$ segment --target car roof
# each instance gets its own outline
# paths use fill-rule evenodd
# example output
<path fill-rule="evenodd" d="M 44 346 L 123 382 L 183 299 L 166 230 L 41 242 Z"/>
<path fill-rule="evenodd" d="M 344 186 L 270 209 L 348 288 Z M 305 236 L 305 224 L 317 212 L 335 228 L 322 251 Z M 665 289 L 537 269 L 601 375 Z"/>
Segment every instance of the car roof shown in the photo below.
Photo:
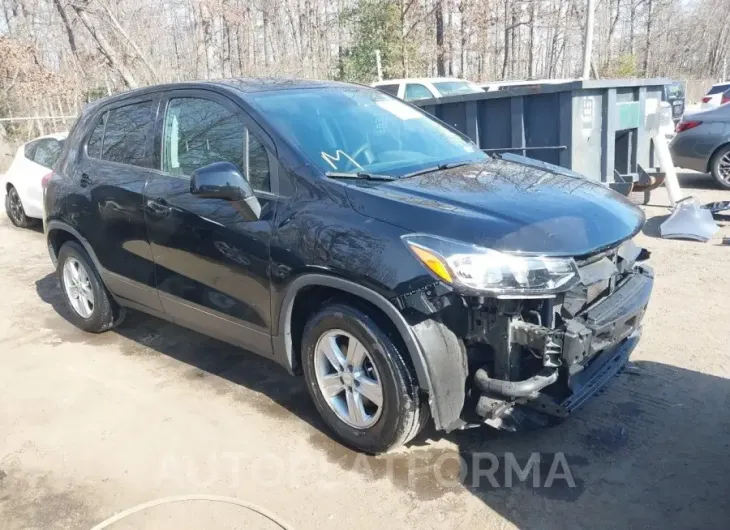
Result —
<path fill-rule="evenodd" d="M 431 78 L 410 78 L 390 79 L 373 83 L 372 86 L 379 86 L 391 84 L 404 83 L 426 83 L 449 82 L 467 82 L 471 83 L 471 81 L 466 80 L 458 78 L 448 77 L 435 77 Z"/>
<path fill-rule="evenodd" d="M 191 89 L 209 87 L 222 87 L 228 89 L 232 89 L 244 94 L 280 90 L 338 87 L 365 87 L 361 85 L 340 82 L 304 79 L 271 77 L 245 78 L 234 78 L 183 82 L 152 85 L 138 88 L 112 95 L 92 102 L 84 110 L 88 112 L 93 111 L 100 106 L 120 100 L 153 93 L 177 89 Z"/>
<path fill-rule="evenodd" d="M 62 131 L 64 132 L 53 133 L 37 137 L 25 143 L 30 143 L 38 140 L 51 138 L 54 139 L 58 140 L 62 140 L 66 139 L 68 135 L 68 131 Z"/>

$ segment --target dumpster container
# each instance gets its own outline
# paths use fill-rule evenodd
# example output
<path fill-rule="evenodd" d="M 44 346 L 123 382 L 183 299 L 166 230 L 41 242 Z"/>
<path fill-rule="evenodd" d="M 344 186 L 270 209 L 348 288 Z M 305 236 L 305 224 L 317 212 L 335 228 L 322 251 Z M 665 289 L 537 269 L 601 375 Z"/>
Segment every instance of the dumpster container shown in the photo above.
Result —
<path fill-rule="evenodd" d="M 623 79 L 619 80 L 580 80 L 512 88 L 506 90 L 415 101 L 415 104 L 468 136 L 487 153 L 513 152 L 567 168 L 604 183 L 627 195 L 635 184 L 654 174 L 655 163 L 651 138 L 657 133 L 659 120 L 653 118 L 659 112 L 664 85 L 672 81 L 665 79 Z"/>

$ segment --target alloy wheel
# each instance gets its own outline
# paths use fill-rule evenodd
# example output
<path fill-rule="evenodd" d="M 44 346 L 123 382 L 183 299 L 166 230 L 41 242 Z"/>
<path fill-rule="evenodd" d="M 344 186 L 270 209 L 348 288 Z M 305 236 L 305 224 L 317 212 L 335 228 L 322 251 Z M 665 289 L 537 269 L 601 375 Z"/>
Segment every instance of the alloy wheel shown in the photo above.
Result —
<path fill-rule="evenodd" d="M 64 264 L 63 271 L 63 275 L 65 291 L 72 307 L 82 318 L 87 319 L 92 316 L 94 309 L 94 295 L 88 273 L 80 261 L 73 257 L 68 257 Z"/>
<path fill-rule="evenodd" d="M 383 389 L 380 377 L 373 361 L 365 346 L 351 334 L 339 329 L 326 331 L 319 339 L 315 348 L 315 374 L 319 388 L 329 407 L 341 420 L 350 426 L 359 429 L 367 429 L 376 423 L 381 415 L 383 403 Z"/>
<path fill-rule="evenodd" d="M 17 224 L 21 224 L 23 220 L 24 213 L 21 201 L 16 189 L 15 188 L 11 188 L 8 193 L 10 205 L 10 214 L 13 221 Z"/>
<path fill-rule="evenodd" d="M 726 182 L 730 183 L 730 150 L 719 160 L 718 167 L 718 171 L 722 180 Z"/>

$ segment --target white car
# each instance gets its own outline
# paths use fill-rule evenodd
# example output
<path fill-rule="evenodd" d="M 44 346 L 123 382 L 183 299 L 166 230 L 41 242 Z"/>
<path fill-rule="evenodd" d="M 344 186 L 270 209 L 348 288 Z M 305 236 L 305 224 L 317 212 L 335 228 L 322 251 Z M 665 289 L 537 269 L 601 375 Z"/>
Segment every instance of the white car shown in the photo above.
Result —
<path fill-rule="evenodd" d="M 543 85 L 553 85 L 570 83 L 578 80 L 576 79 L 536 79 L 538 80 L 520 81 L 498 81 L 479 84 L 484 91 L 490 92 L 509 90 L 513 88 L 538 88 Z"/>
<path fill-rule="evenodd" d="M 459 95 L 483 92 L 482 88 L 472 82 L 456 78 L 447 78 L 421 78 L 395 79 L 373 83 L 371 86 L 406 101 L 411 101 L 436 98 L 447 96 Z"/>
<path fill-rule="evenodd" d="M 53 166 L 61 153 L 67 132 L 48 135 L 38 138 L 20 146 L 7 172 L 2 180 L 2 191 L 5 195 L 5 206 L 7 215 L 14 225 L 25 228 L 33 224 L 33 219 L 41 219 L 43 215 L 43 191 L 42 182 L 43 178 L 51 173 Z"/>
<path fill-rule="evenodd" d="M 723 104 L 730 102 L 730 82 L 716 84 L 711 87 L 707 94 L 702 100 L 701 109 L 704 110 L 715 108 Z"/>

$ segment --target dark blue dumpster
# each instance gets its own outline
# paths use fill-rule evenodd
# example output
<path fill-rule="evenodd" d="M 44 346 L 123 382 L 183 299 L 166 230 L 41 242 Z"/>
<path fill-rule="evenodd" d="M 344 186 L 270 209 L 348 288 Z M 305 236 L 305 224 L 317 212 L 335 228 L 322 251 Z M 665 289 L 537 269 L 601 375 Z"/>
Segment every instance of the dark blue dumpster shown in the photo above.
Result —
<path fill-rule="evenodd" d="M 663 86 L 671 81 L 665 79 L 579 81 L 514 88 L 507 90 L 415 101 L 414 103 L 467 135 L 487 152 L 513 152 L 565 167 L 627 193 L 648 169 L 655 166 L 651 138 L 658 130 L 658 120 L 650 117 L 659 112 Z"/>

